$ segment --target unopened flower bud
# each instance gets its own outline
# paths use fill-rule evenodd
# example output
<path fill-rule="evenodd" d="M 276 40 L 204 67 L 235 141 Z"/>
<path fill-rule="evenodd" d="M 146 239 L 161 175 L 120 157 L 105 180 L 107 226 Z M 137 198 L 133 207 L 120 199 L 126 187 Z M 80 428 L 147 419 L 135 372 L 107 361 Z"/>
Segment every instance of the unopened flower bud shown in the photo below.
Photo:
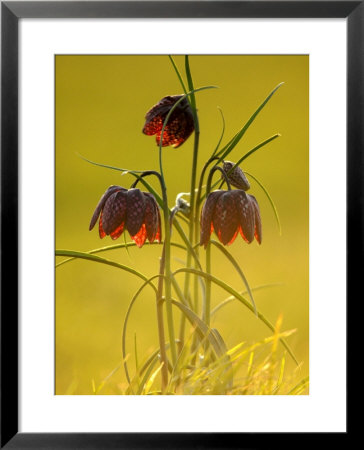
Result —
<path fill-rule="evenodd" d="M 186 200 L 181 197 L 180 196 L 177 200 L 176 205 L 178 208 L 178 210 L 188 217 L 190 213 L 190 205 Z"/>
<path fill-rule="evenodd" d="M 223 164 L 223 169 L 226 174 L 231 185 L 239 189 L 246 191 L 250 189 L 250 185 L 244 173 L 241 168 L 237 166 L 232 170 L 231 170 L 234 166 L 236 164 L 230 161 L 224 161 Z"/>

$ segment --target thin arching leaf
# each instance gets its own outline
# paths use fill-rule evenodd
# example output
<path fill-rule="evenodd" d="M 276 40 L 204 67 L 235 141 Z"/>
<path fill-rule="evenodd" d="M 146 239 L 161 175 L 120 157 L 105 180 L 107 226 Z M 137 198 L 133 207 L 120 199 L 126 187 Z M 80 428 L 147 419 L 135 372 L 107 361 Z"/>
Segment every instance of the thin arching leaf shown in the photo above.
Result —
<path fill-rule="evenodd" d="M 245 160 L 257 151 L 265 146 L 269 143 L 281 136 L 279 133 L 276 133 L 276 134 L 265 140 L 256 146 L 241 157 L 229 171 L 228 173 L 233 171 L 235 168 L 235 167 L 239 165 Z"/>
<path fill-rule="evenodd" d="M 201 271 L 195 269 L 189 268 L 183 268 L 175 271 L 174 274 L 188 272 L 204 278 L 208 279 L 232 295 L 244 305 L 252 312 L 254 313 L 254 309 L 250 302 L 243 297 L 240 293 L 231 287 L 221 280 L 213 276 Z M 272 324 L 263 314 L 258 311 L 258 315 L 257 316 L 270 330 L 274 332 L 275 328 Z M 284 339 L 280 339 L 280 341 L 297 365 L 299 365 L 297 360 L 289 346 Z"/>
<path fill-rule="evenodd" d="M 275 205 L 272 198 L 267 190 L 257 178 L 250 173 L 246 172 L 244 173 L 249 176 L 254 179 L 254 180 L 261 188 L 265 194 L 269 202 L 270 203 L 274 213 L 279 229 L 279 234 L 282 235 L 282 231 L 281 224 L 276 206 Z"/>
<path fill-rule="evenodd" d="M 239 159 L 229 171 L 228 173 L 232 172 L 235 168 L 235 167 L 239 166 L 242 162 L 258 150 L 262 148 L 266 145 L 274 140 L 280 136 L 280 134 L 279 133 L 272 136 L 259 144 L 253 148 L 243 155 L 243 157 Z M 212 183 L 211 190 L 215 188 L 221 181 L 222 185 L 225 182 L 220 180 L 216 180 L 213 184 Z M 206 197 L 206 193 L 202 195 L 201 194 L 199 201 L 200 204 Z M 244 169 L 244 173 L 246 173 L 247 175 L 247 173 Z"/>
<path fill-rule="evenodd" d="M 108 165 L 95 162 L 88 159 L 78 153 L 77 154 L 80 158 L 93 165 L 100 167 L 122 172 L 122 174 L 127 174 L 127 173 L 133 176 L 139 180 L 148 190 L 151 194 L 152 193 L 160 207 L 163 208 L 163 201 L 161 197 L 160 196 L 145 178 L 142 177 L 138 174 L 142 174 L 146 171 L 138 170 L 130 170 Z"/>
<path fill-rule="evenodd" d="M 222 308 L 236 299 L 235 296 L 230 296 L 221 302 L 211 311 L 210 315 L 211 317 L 213 316 Z M 283 284 L 277 283 L 275 284 L 268 284 L 255 287 L 251 289 L 253 292 L 271 287 L 275 287 Z M 243 291 L 239 293 L 243 296 L 248 293 L 247 291 Z"/>
<path fill-rule="evenodd" d="M 126 242 L 126 243 L 107 246 L 95 249 L 85 252 L 83 253 L 91 254 L 95 254 L 112 250 L 120 249 L 121 248 L 136 247 L 136 243 L 134 241 L 132 242 Z M 77 259 L 76 257 L 72 257 L 61 261 L 54 266 L 57 268 L 69 262 Z M 185 250 L 187 250 L 187 248 L 181 244 L 173 242 L 171 242 L 171 245 L 178 248 Z M 146 244 L 149 245 L 160 245 L 161 243 L 155 241 L 151 243 Z"/>
<path fill-rule="evenodd" d="M 140 287 L 134 295 L 128 307 L 125 318 L 123 323 L 122 338 L 122 351 L 124 362 L 124 368 L 127 380 L 129 384 L 131 383 L 128 369 L 127 364 L 125 360 L 127 354 L 126 353 L 126 333 L 127 325 L 131 311 L 137 299 L 141 293 L 147 285 L 151 285 L 155 286 L 152 283 L 153 280 L 162 276 L 164 276 L 159 274 L 147 279 L 146 280 L 144 284 Z M 157 291 L 156 289 L 156 293 L 157 295 Z"/>
<path fill-rule="evenodd" d="M 199 268 L 200 269 L 202 270 L 202 268 L 198 257 L 194 249 L 185 233 L 183 229 L 176 218 L 175 218 L 173 222 L 173 224 L 176 229 L 179 233 L 188 250 L 189 250 L 192 256 Z"/>
<path fill-rule="evenodd" d="M 241 129 L 223 149 L 219 153 L 219 159 L 217 163 L 218 164 L 228 156 L 228 155 L 235 147 L 239 142 L 255 119 L 260 112 L 268 102 L 274 94 L 284 83 L 282 82 L 275 87 L 252 115 L 246 123 Z"/>
<path fill-rule="evenodd" d="M 182 88 L 185 94 L 187 95 L 187 90 L 181 75 L 174 61 L 172 56 L 170 55 L 168 55 L 169 58 L 175 71 L 180 82 Z"/>
<path fill-rule="evenodd" d="M 185 68 L 188 85 L 189 91 L 190 91 L 190 95 L 191 105 L 193 109 L 196 109 L 196 105 L 194 91 L 194 87 L 191 72 L 189 64 L 189 57 L 187 54 L 185 57 Z"/>
<path fill-rule="evenodd" d="M 216 334 L 189 308 L 185 305 L 172 299 L 172 304 L 179 308 L 193 326 L 195 326 L 199 336 L 200 336 L 200 339 L 207 339 L 211 345 L 218 358 L 226 354 L 227 348 L 225 344 L 223 344 L 222 338 L 217 340 Z"/>
<path fill-rule="evenodd" d="M 148 282 L 148 278 L 140 272 L 128 266 L 97 256 L 88 253 L 76 251 L 66 250 L 61 249 L 55 251 L 55 256 L 63 256 L 88 260 L 90 261 L 107 265 L 126 271 L 138 277 L 144 281 Z M 150 283 L 153 288 L 157 291 L 154 285 Z"/>
<path fill-rule="evenodd" d="M 222 129 L 220 137 L 218 142 L 210 158 L 211 159 L 215 156 L 218 151 L 225 133 L 225 119 L 221 108 L 219 106 L 218 109 L 221 115 L 222 119 Z"/>
<path fill-rule="evenodd" d="M 252 305 L 254 309 L 255 315 L 257 315 L 257 311 L 256 306 L 252 292 L 248 282 L 246 278 L 239 265 L 233 256 L 225 248 L 222 244 L 212 239 L 210 241 L 214 246 L 220 250 L 231 263 L 243 281 L 246 287 L 248 293 L 251 300 Z"/>

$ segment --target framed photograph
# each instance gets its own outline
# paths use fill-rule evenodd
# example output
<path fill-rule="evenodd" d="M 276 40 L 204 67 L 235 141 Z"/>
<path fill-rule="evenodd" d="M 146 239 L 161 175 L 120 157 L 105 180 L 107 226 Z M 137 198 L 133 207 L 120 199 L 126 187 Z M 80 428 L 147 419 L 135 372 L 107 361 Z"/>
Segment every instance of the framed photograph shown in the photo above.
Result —
<path fill-rule="evenodd" d="M 15 2 L 1 3 L 2 62 L 1 289 L 1 447 L 11 448 L 249 448 L 301 433 L 304 440 L 314 433 L 337 433 L 347 437 L 347 301 L 357 290 L 362 268 L 362 186 L 363 6 L 362 1 L 222 2 L 217 1 Z"/>

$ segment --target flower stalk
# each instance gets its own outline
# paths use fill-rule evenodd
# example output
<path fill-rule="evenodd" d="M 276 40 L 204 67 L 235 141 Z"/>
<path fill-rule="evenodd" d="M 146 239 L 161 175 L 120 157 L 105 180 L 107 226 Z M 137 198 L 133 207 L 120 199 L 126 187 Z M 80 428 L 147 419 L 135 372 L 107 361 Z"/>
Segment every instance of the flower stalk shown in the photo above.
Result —
<path fill-rule="evenodd" d="M 198 223 L 198 218 L 194 215 L 196 192 L 195 193 L 196 185 L 196 180 L 198 157 L 199 142 L 200 132 L 198 116 L 196 106 L 195 94 L 189 63 L 188 55 L 185 56 L 185 66 L 189 92 L 189 99 L 191 106 L 195 129 L 193 153 L 191 178 L 190 197 L 190 208 L 191 212 L 188 236 L 189 240 L 192 245 L 195 241 L 194 237 L 195 229 L 195 223 Z M 181 319 L 179 339 L 180 343 L 180 349 L 182 349 L 184 341 L 185 325 L 185 317 L 182 315 Z M 189 293 L 190 274 L 187 272 L 185 276 L 184 289 L 184 297 L 188 299 Z M 197 283 L 198 281 L 196 276 L 194 287 L 194 296 L 195 302 L 194 304 L 195 312 L 197 312 L 198 292 Z M 192 255 L 190 249 L 187 253 L 186 267 L 192 268 Z M 196 241 L 198 235 L 196 233 Z"/>
<path fill-rule="evenodd" d="M 163 309 L 163 280 L 165 268 L 165 243 L 163 247 L 162 255 L 160 259 L 160 267 L 159 274 L 157 299 L 156 300 L 157 315 L 158 335 L 159 339 L 160 355 L 160 361 L 162 366 L 161 371 L 161 387 L 162 393 L 165 393 L 168 385 L 168 363 L 166 351 L 165 340 L 164 324 Z"/>

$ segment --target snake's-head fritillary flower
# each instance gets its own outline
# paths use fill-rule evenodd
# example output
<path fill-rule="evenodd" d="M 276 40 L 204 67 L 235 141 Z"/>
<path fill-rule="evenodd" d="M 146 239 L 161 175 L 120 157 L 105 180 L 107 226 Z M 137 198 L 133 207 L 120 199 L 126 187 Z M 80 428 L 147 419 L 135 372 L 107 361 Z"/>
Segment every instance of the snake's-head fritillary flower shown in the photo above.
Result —
<path fill-rule="evenodd" d="M 229 181 L 231 185 L 239 189 L 246 191 L 250 189 L 250 184 L 241 168 L 237 166 L 231 171 L 231 170 L 234 166 L 236 164 L 230 161 L 224 161 L 223 164 L 223 169 L 228 178 Z M 229 173 L 230 170 L 231 172 Z M 223 174 L 222 177 L 223 179 Z"/>
<path fill-rule="evenodd" d="M 204 245 L 205 249 L 209 241 L 212 231 L 215 231 L 218 238 L 224 245 L 228 245 L 234 242 L 236 237 L 239 232 L 243 238 L 247 243 L 251 243 L 255 237 L 260 245 L 262 238 L 262 231 L 259 207 L 255 197 L 245 193 L 243 189 L 226 191 L 224 190 L 217 190 L 210 193 L 207 198 L 201 212 L 201 224 L 200 245 Z"/>
<path fill-rule="evenodd" d="M 128 190 L 120 186 L 110 186 L 101 198 L 95 210 L 90 223 L 89 229 L 92 230 L 96 223 L 99 217 L 99 234 L 100 238 L 110 235 L 112 239 L 116 239 L 121 236 L 126 227 L 131 237 L 136 243 L 138 247 L 142 247 L 148 237 L 149 242 L 156 240 L 161 242 L 161 221 L 159 209 L 156 201 L 153 195 L 147 192 L 143 192 L 135 188 Z"/>
<path fill-rule="evenodd" d="M 173 111 L 164 129 L 162 147 L 171 146 L 176 148 L 183 144 L 192 133 L 194 130 L 194 122 L 191 108 L 186 98 L 184 98 L 176 107 Z M 176 95 L 172 96 L 167 96 L 163 98 L 147 112 L 145 119 L 146 121 L 142 132 L 147 135 L 156 135 L 156 140 L 158 147 L 160 144 L 162 128 L 167 115 L 176 102 L 184 96 L 181 95 Z"/>

